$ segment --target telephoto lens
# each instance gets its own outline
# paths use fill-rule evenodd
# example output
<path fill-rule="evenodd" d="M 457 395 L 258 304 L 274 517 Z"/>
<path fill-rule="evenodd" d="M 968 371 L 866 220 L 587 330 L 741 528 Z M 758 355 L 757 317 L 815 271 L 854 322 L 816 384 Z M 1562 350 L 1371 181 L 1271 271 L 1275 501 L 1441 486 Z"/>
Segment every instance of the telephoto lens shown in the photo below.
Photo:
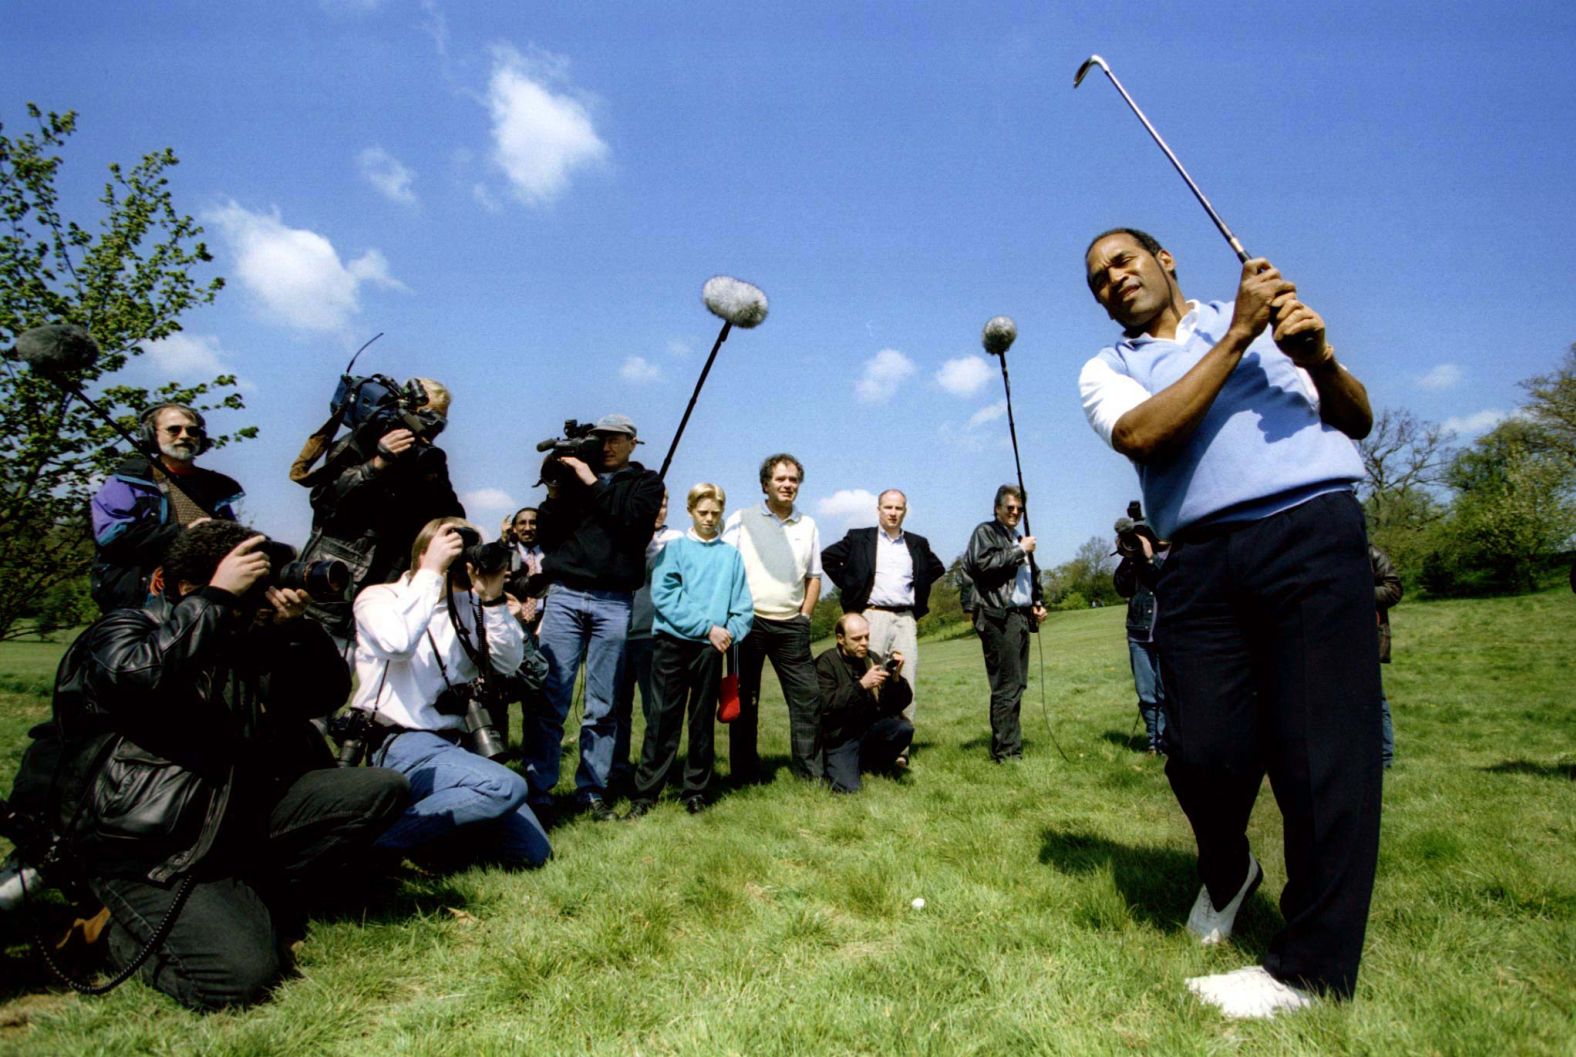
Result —
<path fill-rule="evenodd" d="M 469 702 L 464 717 L 464 728 L 470 740 L 470 750 L 476 754 L 490 760 L 498 760 L 506 754 L 507 746 L 493 722 L 490 712 L 486 706 L 473 697 Z"/>

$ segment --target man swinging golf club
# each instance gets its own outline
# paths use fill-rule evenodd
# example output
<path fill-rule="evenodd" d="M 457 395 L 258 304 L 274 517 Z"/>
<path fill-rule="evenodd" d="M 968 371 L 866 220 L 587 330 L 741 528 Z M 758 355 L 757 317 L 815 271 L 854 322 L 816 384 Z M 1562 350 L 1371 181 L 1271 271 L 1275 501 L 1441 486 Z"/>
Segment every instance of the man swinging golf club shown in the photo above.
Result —
<path fill-rule="evenodd" d="M 1097 434 L 1135 464 L 1154 531 L 1175 544 L 1155 589 L 1159 611 L 1156 632 L 1169 699 L 1167 776 L 1196 837 L 1202 887 L 1187 924 L 1206 946 L 1228 938 L 1239 910 L 1264 877 L 1246 838 L 1247 821 L 1266 772 L 1283 815 L 1287 882 L 1280 899 L 1285 924 L 1272 939 L 1262 966 L 1188 980 L 1190 990 L 1231 1017 L 1266 1017 L 1307 1005 L 1310 992 L 1348 998 L 1355 985 L 1377 861 L 1380 810 L 1379 673 L 1364 520 L 1352 489 L 1364 472 L 1355 444 L 1373 424 L 1365 389 L 1336 359 L 1320 315 L 1299 300 L 1296 288 L 1262 257 L 1245 259 L 1235 301 L 1201 304 L 1183 298 L 1173 256 L 1148 234 L 1123 227 L 1096 236 L 1085 253 L 1088 288 L 1122 330 L 1122 338 L 1087 362 L 1079 378 L 1084 409 Z"/>

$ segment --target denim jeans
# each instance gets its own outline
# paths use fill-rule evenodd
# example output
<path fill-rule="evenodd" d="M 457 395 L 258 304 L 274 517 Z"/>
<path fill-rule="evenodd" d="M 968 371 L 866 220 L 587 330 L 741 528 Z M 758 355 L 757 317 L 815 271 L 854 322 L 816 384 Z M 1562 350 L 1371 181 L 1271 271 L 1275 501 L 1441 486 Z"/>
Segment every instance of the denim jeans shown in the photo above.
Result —
<path fill-rule="evenodd" d="M 556 585 L 549 590 L 539 637 L 541 649 L 550 666 L 544 692 L 545 708 L 524 720 L 522 731 L 522 750 L 532 803 L 547 803 L 558 781 L 563 730 L 570 708 L 576 677 L 583 661 L 585 668 L 584 706 L 579 735 L 580 759 L 576 777 L 576 793 L 579 800 L 606 796 L 617 740 L 617 722 L 614 706 L 630 618 L 632 592 L 585 590 Z"/>
<path fill-rule="evenodd" d="M 1388 699 L 1381 688 L 1381 758 L 1384 766 L 1388 767 L 1393 763 L 1395 744 L 1392 717 Z"/>
<path fill-rule="evenodd" d="M 463 827 L 473 826 L 485 857 L 511 864 L 537 866 L 547 861 L 551 848 L 545 831 L 527 804 L 527 784 L 517 773 L 428 731 L 410 731 L 388 736 L 372 762 L 404 774 L 410 785 L 411 804 L 376 842 L 377 847 L 398 851 L 419 847 L 454 833 Z"/>
<path fill-rule="evenodd" d="M 1162 751 L 1165 727 L 1164 704 L 1165 697 L 1159 662 L 1153 644 L 1129 641 L 1130 657 L 1136 692 L 1139 700 L 1139 711 L 1145 725 L 1149 750 Z"/>

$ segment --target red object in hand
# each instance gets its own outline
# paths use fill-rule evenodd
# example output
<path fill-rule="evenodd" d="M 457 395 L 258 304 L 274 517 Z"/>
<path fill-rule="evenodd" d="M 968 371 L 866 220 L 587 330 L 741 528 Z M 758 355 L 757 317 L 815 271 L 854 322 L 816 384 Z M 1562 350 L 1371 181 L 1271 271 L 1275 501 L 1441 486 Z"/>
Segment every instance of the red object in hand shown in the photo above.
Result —
<path fill-rule="evenodd" d="M 732 723 L 740 714 L 740 685 L 738 673 L 731 673 L 723 676 L 720 682 L 719 702 L 717 712 L 717 720 L 723 723 Z"/>

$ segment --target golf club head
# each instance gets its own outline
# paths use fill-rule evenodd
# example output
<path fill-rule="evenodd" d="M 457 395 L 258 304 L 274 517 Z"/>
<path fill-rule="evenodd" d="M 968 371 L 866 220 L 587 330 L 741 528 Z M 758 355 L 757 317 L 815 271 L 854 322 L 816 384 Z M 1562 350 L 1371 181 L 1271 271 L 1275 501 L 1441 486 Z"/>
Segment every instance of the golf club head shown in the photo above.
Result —
<path fill-rule="evenodd" d="M 1008 316 L 997 316 L 988 321 L 982 332 L 982 345 L 989 354 L 1000 357 L 1004 355 L 1016 339 L 1017 334 L 1015 322 Z"/>
<path fill-rule="evenodd" d="M 1093 66 L 1099 66 L 1109 77 L 1111 72 L 1107 63 L 1100 55 L 1094 54 L 1084 61 L 1078 69 L 1075 75 L 1074 88 L 1078 87 Z"/>

